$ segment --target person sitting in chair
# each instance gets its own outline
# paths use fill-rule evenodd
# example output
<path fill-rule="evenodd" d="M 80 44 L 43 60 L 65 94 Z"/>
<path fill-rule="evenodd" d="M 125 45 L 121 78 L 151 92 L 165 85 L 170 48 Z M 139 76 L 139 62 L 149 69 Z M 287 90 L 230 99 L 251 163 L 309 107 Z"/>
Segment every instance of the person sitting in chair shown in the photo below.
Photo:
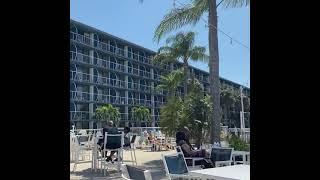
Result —
<path fill-rule="evenodd" d="M 209 168 L 213 167 L 213 163 L 212 162 L 209 158 L 210 156 L 209 152 L 208 152 L 204 149 L 195 150 L 191 145 L 189 141 L 190 136 L 185 134 L 185 132 L 183 131 L 178 131 L 176 134 L 176 140 L 177 146 L 180 146 L 183 154 L 184 154 L 185 157 L 203 157 L 204 159 L 200 161 L 199 161 L 201 165 L 202 163 L 203 168 Z M 190 164 L 190 162 L 188 163 L 187 161 L 187 164 Z"/>
<path fill-rule="evenodd" d="M 103 138 L 98 141 L 97 143 L 100 147 L 101 152 L 104 148 L 104 143 L 105 133 L 107 132 L 109 134 L 118 134 L 119 132 L 117 128 L 113 126 L 113 122 L 112 121 L 108 121 L 106 124 L 105 128 L 103 128 Z M 111 151 L 110 154 L 111 155 L 106 157 L 108 158 L 105 160 L 110 161 L 112 160 L 112 158 L 116 152 L 117 151 Z M 109 144 L 113 144 L 109 142 L 113 140 L 110 140 L 106 146 L 107 149 L 114 149 L 118 147 L 114 147 L 111 145 L 107 145 Z M 106 154 L 107 155 L 107 151 L 105 152 Z"/>
<path fill-rule="evenodd" d="M 203 157 L 207 158 L 211 155 L 204 149 L 195 150 L 191 145 L 190 146 L 189 139 L 184 132 L 180 131 L 176 133 L 176 142 L 178 146 L 180 146 L 185 157 Z"/>

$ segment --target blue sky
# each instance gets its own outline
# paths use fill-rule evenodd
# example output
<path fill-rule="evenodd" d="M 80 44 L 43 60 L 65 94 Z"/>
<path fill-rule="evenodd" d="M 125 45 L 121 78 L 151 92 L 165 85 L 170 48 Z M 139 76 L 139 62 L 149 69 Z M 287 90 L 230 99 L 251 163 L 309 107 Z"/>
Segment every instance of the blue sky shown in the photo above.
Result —
<path fill-rule="evenodd" d="M 152 40 L 154 31 L 156 27 L 164 16 L 173 6 L 173 0 L 144 0 L 144 3 L 139 3 L 139 0 L 70 0 L 70 17 L 75 20 L 96 28 L 129 41 L 155 51 L 161 46 L 164 45 L 162 41 L 158 44 Z M 231 39 L 220 33 L 218 34 L 219 44 L 220 70 L 220 76 L 230 80 L 250 87 L 250 54 L 249 50 L 238 44 L 233 41 L 231 45 Z M 218 7 L 218 28 L 249 47 L 250 47 L 250 11 L 249 7 L 229 9 Z M 191 30 L 197 32 L 196 41 L 196 45 L 208 46 L 208 28 L 205 27 L 205 23 L 202 21 L 193 27 L 186 27 L 177 31 L 186 31 Z M 208 64 L 198 63 L 189 63 L 208 72 Z M 189 0 L 178 0 L 182 3 L 189 2 Z M 206 15 L 202 18 L 207 19 Z"/>

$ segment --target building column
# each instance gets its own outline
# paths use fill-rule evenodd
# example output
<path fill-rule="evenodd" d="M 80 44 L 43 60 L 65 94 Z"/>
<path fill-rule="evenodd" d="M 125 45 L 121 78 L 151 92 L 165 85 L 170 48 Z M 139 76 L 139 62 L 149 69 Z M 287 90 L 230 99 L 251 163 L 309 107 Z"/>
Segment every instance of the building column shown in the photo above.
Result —
<path fill-rule="evenodd" d="M 128 46 L 124 46 L 124 55 L 127 59 L 128 57 Z"/>
<path fill-rule="evenodd" d="M 125 105 L 126 103 L 125 108 L 125 126 L 129 127 L 128 109 L 128 97 L 129 99 L 128 90 L 128 75 L 126 74 L 125 77 L 125 89 L 126 87 L 125 94 Z M 126 60 L 124 61 L 125 73 L 127 73 L 128 73 L 128 61 Z M 124 46 L 124 56 L 127 57 L 128 57 L 128 46 Z"/>
<path fill-rule="evenodd" d="M 90 99 L 89 108 L 89 128 L 92 129 L 93 127 L 93 115 L 94 111 L 93 106 L 94 106 L 93 102 L 94 98 L 94 85 L 90 85 L 89 90 Z M 94 82 L 94 69 L 92 68 L 89 69 L 90 77 L 90 82 Z M 93 64 L 94 55 L 94 51 L 92 50 L 90 50 L 90 64 Z M 93 34 L 90 34 L 91 39 L 93 39 Z M 92 40 L 92 44 L 93 46 L 93 42 Z"/>
<path fill-rule="evenodd" d="M 151 110 L 151 114 L 152 120 L 151 118 L 152 122 L 152 127 L 155 127 L 155 114 L 154 99 L 154 95 L 152 95 L 151 98 L 152 106 Z"/>
<path fill-rule="evenodd" d="M 94 86 L 92 85 L 90 85 L 90 90 L 89 94 L 90 92 L 90 96 L 89 111 L 89 128 L 92 129 L 93 129 L 93 122 L 94 120 L 93 121 L 94 110 L 95 112 L 93 100 Z"/>
<path fill-rule="evenodd" d="M 93 45 L 94 47 L 94 33 L 90 33 L 90 37 L 91 43 L 90 41 L 92 47 Z"/>
<path fill-rule="evenodd" d="M 152 125 L 150 126 L 154 127 L 155 125 L 155 118 L 154 114 L 155 116 L 154 110 L 155 106 L 154 99 L 154 92 L 153 94 L 154 86 L 154 81 L 151 81 L 151 87 L 152 91 L 151 96 L 151 101 L 152 107 L 151 109 Z M 154 73 L 153 68 L 150 68 L 150 70 L 151 78 L 154 79 Z"/>
<path fill-rule="evenodd" d="M 128 100 L 129 96 L 128 93 L 128 89 L 126 89 L 125 92 L 125 105 L 126 103 L 125 108 L 125 126 L 128 126 L 129 121 L 128 114 Z M 128 88 L 128 77 L 129 76 L 125 75 L 125 80 L 126 88 Z"/>
<path fill-rule="evenodd" d="M 110 51 L 110 40 L 108 40 L 107 43 L 107 50 Z"/>

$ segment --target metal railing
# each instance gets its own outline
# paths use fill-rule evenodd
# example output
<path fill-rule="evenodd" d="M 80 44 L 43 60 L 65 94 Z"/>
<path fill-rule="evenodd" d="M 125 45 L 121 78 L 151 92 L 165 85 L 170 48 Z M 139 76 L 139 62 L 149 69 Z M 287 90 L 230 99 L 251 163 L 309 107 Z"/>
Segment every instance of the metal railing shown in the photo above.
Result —
<path fill-rule="evenodd" d="M 88 102 L 104 103 L 108 104 L 109 103 L 113 104 L 132 105 L 132 106 L 139 105 L 144 106 L 153 107 L 151 100 L 143 99 L 132 98 L 128 98 L 128 104 L 126 101 L 126 97 L 116 96 L 101 94 L 92 93 L 77 91 L 70 91 L 70 96 L 71 100 L 75 101 Z M 157 108 L 164 104 L 162 103 L 164 102 L 156 101 L 154 103 L 154 107 Z"/>
<path fill-rule="evenodd" d="M 115 54 L 123 57 L 128 58 L 151 65 L 151 59 L 145 56 L 144 56 L 128 51 L 127 52 L 123 49 L 119 48 L 107 43 L 93 39 L 89 38 L 91 37 L 86 37 L 80 34 L 74 33 L 75 32 L 70 32 L 70 39 L 76 41 L 80 43 L 94 47 L 100 50 Z M 93 43 L 93 44 L 91 43 L 92 41 Z"/>
<path fill-rule="evenodd" d="M 146 78 L 153 79 L 150 72 L 145 71 L 128 66 L 123 65 L 118 63 L 112 62 L 111 61 L 99 58 L 93 57 L 93 62 L 90 61 L 90 58 L 92 58 L 88 55 L 72 51 L 70 51 L 70 59 L 73 61 L 81 62 L 87 64 L 94 65 L 98 67 L 105 68 L 112 70 L 114 70 L 120 72 L 125 72 L 125 69 L 128 68 L 128 73 L 131 74 L 138 76 L 144 77 Z M 158 77 L 157 79 L 154 80 L 158 80 Z"/>
<path fill-rule="evenodd" d="M 86 92 L 76 91 L 70 91 L 70 96 L 71 100 L 76 101 L 91 101 L 90 97 L 90 93 Z"/>
<path fill-rule="evenodd" d="M 146 64 L 153 65 L 151 62 L 153 61 L 148 57 L 141 55 L 135 53 L 130 51 L 126 51 L 123 49 L 101 41 L 96 40 L 86 36 L 72 32 L 70 30 L 70 39 L 78 42 L 83 44 L 91 46 L 100 50 L 115 54 L 116 55 L 126 58 L 132 59 L 137 61 L 142 62 Z M 197 78 L 202 81 L 209 82 L 209 78 L 200 76 L 200 77 Z M 170 65 L 166 65 L 162 68 L 169 71 L 171 70 Z M 150 75 L 146 75 L 146 76 L 150 77 Z M 175 66 L 174 69 L 177 69 Z M 160 68 L 159 65 L 158 68 Z"/>
<path fill-rule="evenodd" d="M 101 76 L 93 75 L 81 72 L 71 71 L 70 70 L 71 74 L 71 80 L 73 80 L 83 82 L 93 83 L 97 84 L 113 86 L 113 87 L 126 88 L 126 84 L 125 81 L 120 80 L 116 79 L 109 78 Z M 91 77 L 92 75 L 92 79 Z"/>
<path fill-rule="evenodd" d="M 87 111 L 70 111 L 70 119 L 74 121 L 74 120 L 81 121 L 88 120 L 90 116 L 90 113 Z"/>
<path fill-rule="evenodd" d="M 88 111 L 70 111 L 70 119 L 73 121 L 84 121 L 93 120 L 97 120 L 94 115 L 96 113 L 91 113 Z M 131 113 L 120 113 L 119 121 L 125 121 L 134 122 L 135 118 L 133 114 Z M 151 115 L 152 120 L 154 117 L 156 121 L 158 121 L 160 120 L 159 115 Z M 149 121 L 152 122 L 152 121 L 153 120 Z M 90 118 L 91 115 L 91 120 Z"/>

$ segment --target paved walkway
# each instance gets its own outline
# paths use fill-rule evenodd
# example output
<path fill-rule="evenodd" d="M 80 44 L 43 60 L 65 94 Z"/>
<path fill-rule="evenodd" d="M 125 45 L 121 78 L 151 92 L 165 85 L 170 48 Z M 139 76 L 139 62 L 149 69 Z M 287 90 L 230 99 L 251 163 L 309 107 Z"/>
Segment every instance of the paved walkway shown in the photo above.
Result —
<path fill-rule="evenodd" d="M 142 150 L 138 150 L 137 148 L 136 153 L 136 155 L 138 167 L 149 170 L 151 171 L 152 179 L 157 180 L 163 180 L 168 179 L 165 174 L 165 172 L 162 161 L 161 154 L 171 154 L 176 152 L 175 150 L 171 151 L 149 152 L 151 151 Z M 119 173 L 114 170 L 108 170 L 107 176 L 104 176 L 103 173 L 98 170 L 97 172 L 91 172 L 91 162 L 88 158 L 84 161 L 80 161 L 77 167 L 75 172 L 70 172 L 70 180 L 78 180 L 82 179 L 93 180 L 98 180 L 107 179 L 118 180 L 122 179 L 121 177 L 121 173 Z M 130 152 L 128 152 L 124 151 L 124 163 L 130 165 L 132 165 Z M 74 163 L 70 163 L 70 170 L 72 171 Z M 87 154 L 90 154 L 89 150 Z"/>

